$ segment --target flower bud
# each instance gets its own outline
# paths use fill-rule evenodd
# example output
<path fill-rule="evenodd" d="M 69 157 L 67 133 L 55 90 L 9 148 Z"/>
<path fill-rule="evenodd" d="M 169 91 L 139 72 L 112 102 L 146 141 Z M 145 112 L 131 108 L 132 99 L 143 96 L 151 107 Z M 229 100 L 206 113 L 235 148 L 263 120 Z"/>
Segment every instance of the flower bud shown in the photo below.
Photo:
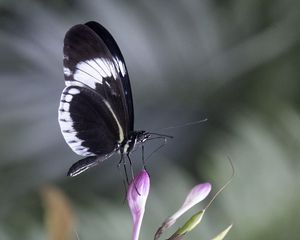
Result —
<path fill-rule="evenodd" d="M 133 220 L 133 232 L 132 239 L 134 240 L 138 240 L 141 226 L 144 213 L 145 209 L 146 201 L 149 193 L 150 187 L 150 178 L 148 174 L 145 170 L 142 170 L 134 179 L 130 184 L 128 189 L 127 196 L 128 204 L 131 211 L 132 216 Z"/>
<path fill-rule="evenodd" d="M 179 210 L 175 212 L 172 216 L 165 220 L 161 226 L 157 231 L 155 235 L 155 239 L 158 239 L 163 232 L 168 228 L 172 226 L 181 215 L 182 215 L 192 207 L 207 197 L 211 190 L 211 184 L 209 183 L 203 183 L 197 185 L 190 191 L 185 200 L 183 204 Z"/>

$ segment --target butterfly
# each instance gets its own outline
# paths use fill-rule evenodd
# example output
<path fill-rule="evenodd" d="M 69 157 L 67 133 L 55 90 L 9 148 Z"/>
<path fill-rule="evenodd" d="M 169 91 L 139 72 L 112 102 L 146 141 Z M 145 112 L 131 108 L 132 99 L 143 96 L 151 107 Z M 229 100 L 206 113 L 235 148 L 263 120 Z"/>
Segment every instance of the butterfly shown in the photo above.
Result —
<path fill-rule="evenodd" d="M 137 145 L 143 143 L 148 140 L 153 136 L 165 138 L 166 136 L 145 131 L 134 131 L 134 112 L 132 94 L 128 73 L 123 56 L 116 42 L 110 33 L 103 26 L 96 22 L 92 21 L 84 24 L 78 24 L 69 29 L 65 36 L 63 49 L 64 57 L 63 61 L 64 69 L 65 87 L 62 91 L 58 113 L 58 120 L 62 134 L 66 142 L 73 151 L 84 158 L 78 161 L 72 165 L 68 172 L 68 176 L 75 176 L 98 164 L 107 159 L 117 152 L 121 154 L 120 164 L 126 155 L 130 161 L 129 155 Z"/>

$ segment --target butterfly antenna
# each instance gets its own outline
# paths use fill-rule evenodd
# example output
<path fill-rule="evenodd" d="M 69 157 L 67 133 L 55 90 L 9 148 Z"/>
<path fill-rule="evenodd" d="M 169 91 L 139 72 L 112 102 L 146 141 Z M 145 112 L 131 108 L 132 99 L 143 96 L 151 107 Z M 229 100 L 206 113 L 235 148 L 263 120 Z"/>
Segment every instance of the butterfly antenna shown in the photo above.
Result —
<path fill-rule="evenodd" d="M 170 138 L 170 139 L 174 138 L 174 137 L 170 135 L 160 134 L 161 133 L 148 132 L 149 134 L 163 138 Z"/>
<path fill-rule="evenodd" d="M 209 120 L 206 118 L 204 118 L 204 119 L 196 121 L 190 122 L 183 124 L 181 124 L 173 126 L 163 128 L 156 130 L 159 131 L 172 129 L 186 127 L 199 124 L 205 122 Z"/>

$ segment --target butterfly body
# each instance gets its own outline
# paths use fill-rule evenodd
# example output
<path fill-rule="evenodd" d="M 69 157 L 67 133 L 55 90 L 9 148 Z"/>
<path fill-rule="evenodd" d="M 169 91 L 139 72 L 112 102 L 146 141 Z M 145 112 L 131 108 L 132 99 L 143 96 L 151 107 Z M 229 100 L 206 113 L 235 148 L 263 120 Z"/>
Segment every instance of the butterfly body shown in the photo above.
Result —
<path fill-rule="evenodd" d="M 131 132 L 127 138 L 121 143 L 119 152 L 122 154 L 128 154 L 133 151 L 135 147 L 139 144 L 144 142 L 151 136 L 150 133 L 140 130 L 142 131 L 135 131 Z"/>

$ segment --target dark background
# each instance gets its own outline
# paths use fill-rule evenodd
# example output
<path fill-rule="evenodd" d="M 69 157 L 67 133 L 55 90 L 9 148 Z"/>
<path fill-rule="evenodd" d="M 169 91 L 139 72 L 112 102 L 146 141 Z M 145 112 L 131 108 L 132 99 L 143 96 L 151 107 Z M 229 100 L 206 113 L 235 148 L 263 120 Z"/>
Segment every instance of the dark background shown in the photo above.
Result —
<path fill-rule="evenodd" d="M 299 235 L 300 135 L 300 27 L 300 3 L 295 0 L 251 0 L 239 1 L 179 0 L 171 1 L 97 0 L 5 1 L 0 2 L 0 171 L 0 239 L 47 239 L 45 205 L 40 191 L 50 185 L 60 189 L 69 202 L 80 239 L 130 239 L 131 231 L 130 213 L 123 201 L 124 193 L 121 177 L 117 168 L 118 156 L 111 158 L 100 166 L 74 178 L 67 178 L 66 173 L 70 165 L 80 158 L 72 152 L 64 141 L 57 120 L 57 110 L 64 83 L 62 67 L 62 51 L 64 34 L 71 26 L 91 20 L 99 21 L 110 31 L 118 43 L 124 55 L 130 75 L 135 107 L 135 128 L 160 132 L 175 136 L 165 147 L 150 158 L 147 164 L 151 177 L 151 189 L 142 230 L 142 239 L 152 239 L 155 231 L 163 220 L 180 206 L 189 189 L 197 183 L 207 181 L 212 182 L 214 193 L 227 180 L 231 173 L 228 156 L 234 161 L 236 176 L 232 183 L 218 198 L 206 214 L 202 224 L 190 234 L 189 239 L 209 239 L 230 224 L 235 224 L 227 239 L 298 239 Z M 159 129 L 198 120 L 208 118 L 207 122 L 193 126 L 166 130 Z M 133 158 L 137 171 L 141 166 L 141 156 L 138 150 Z M 146 145 L 148 155 L 161 142 Z M 187 217 L 197 210 L 199 206 L 187 213 Z"/>

